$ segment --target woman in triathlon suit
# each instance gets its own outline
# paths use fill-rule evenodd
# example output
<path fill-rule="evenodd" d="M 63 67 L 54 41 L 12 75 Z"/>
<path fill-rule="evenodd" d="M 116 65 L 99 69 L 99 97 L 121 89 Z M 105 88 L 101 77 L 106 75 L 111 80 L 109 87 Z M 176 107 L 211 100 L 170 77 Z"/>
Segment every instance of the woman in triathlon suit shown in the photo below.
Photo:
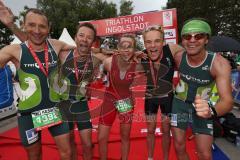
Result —
<path fill-rule="evenodd" d="M 103 99 L 103 103 L 101 107 L 100 117 L 99 122 L 99 132 L 98 136 L 99 144 L 100 159 L 105 160 L 107 159 L 107 149 L 109 133 L 112 125 L 115 119 L 117 112 L 118 114 L 120 123 L 121 147 L 121 153 L 122 159 L 127 159 L 128 157 L 130 146 L 130 134 L 132 119 L 133 109 L 134 103 L 134 99 L 132 95 L 131 87 L 138 82 L 136 79 L 140 77 L 139 71 L 143 71 L 142 66 L 133 61 L 136 45 L 135 37 L 129 34 L 125 34 L 120 38 L 118 48 L 119 54 L 115 54 L 111 57 L 106 59 L 103 61 L 104 67 L 110 74 L 110 85 L 106 89 L 105 95 Z"/>

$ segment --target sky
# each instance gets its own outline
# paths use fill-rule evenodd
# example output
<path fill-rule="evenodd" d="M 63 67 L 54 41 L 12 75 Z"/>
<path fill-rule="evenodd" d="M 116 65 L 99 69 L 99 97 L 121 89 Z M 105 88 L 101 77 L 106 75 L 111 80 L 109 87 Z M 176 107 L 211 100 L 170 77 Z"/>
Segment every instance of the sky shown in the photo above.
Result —
<path fill-rule="evenodd" d="M 161 10 L 162 7 L 167 5 L 166 4 L 167 0 L 132 0 L 133 2 L 134 9 L 133 14 L 138 13 L 149 11 L 157 10 Z M 36 0 L 2 0 L 4 3 L 5 4 L 12 10 L 15 15 L 18 15 L 20 11 L 22 11 L 25 5 L 26 5 L 29 7 L 36 7 Z M 120 4 L 120 0 L 106 0 L 109 2 L 111 1 L 117 4 L 118 8 Z"/>

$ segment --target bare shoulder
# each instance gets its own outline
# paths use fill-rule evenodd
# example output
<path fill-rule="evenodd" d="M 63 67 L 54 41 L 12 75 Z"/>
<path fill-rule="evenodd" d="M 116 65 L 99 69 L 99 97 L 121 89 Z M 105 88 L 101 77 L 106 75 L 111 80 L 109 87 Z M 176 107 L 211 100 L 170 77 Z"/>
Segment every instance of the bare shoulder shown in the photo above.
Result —
<path fill-rule="evenodd" d="M 185 50 L 176 52 L 174 56 L 173 55 L 175 63 L 177 68 L 179 68 L 182 58 L 184 51 Z"/>
<path fill-rule="evenodd" d="M 112 70 L 111 69 L 112 59 L 112 57 L 110 57 L 106 58 L 103 62 L 104 68 L 108 71 Z"/>
<path fill-rule="evenodd" d="M 213 76 L 219 75 L 223 75 L 230 74 L 231 70 L 231 67 L 229 61 L 223 57 L 219 54 L 216 54 L 216 55 L 213 62 L 212 67 L 211 74 L 212 72 Z"/>
<path fill-rule="evenodd" d="M 168 44 L 169 47 L 173 56 L 175 56 L 175 54 L 177 54 L 179 52 L 184 51 L 184 48 L 181 46 L 177 44 L 169 43 L 171 44 Z"/>

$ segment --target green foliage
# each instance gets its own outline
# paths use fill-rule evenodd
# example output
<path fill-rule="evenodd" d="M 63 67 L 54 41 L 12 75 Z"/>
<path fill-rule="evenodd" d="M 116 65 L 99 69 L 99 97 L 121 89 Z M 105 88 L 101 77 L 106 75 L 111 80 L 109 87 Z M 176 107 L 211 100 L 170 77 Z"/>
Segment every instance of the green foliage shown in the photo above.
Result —
<path fill-rule="evenodd" d="M 120 3 L 120 16 L 129 15 L 131 15 L 134 8 L 132 5 L 134 3 L 130 0 L 121 0 Z"/>
<path fill-rule="evenodd" d="M 210 25 L 212 29 L 212 34 L 215 35 L 224 35 L 232 37 L 236 39 L 240 40 L 240 1 L 238 0 L 168 0 L 167 7 L 168 8 L 177 8 L 178 30 L 179 28 L 178 33 L 180 33 L 182 27 L 184 22 L 185 21 L 192 18 L 203 18 L 207 20 L 207 21 Z"/>
<path fill-rule="evenodd" d="M 85 21 L 101 19 L 113 17 L 117 17 L 117 13 L 116 4 L 101 0 L 37 0 L 37 7 L 45 12 L 49 19 L 52 25 L 51 26 L 51 36 L 52 38 L 56 38 L 58 39 L 64 27 L 66 27 L 71 35 L 73 38 L 76 31 L 76 25 L 77 27 L 79 21 Z"/>
<path fill-rule="evenodd" d="M 0 48 L 2 48 L 7 45 L 13 40 L 12 36 L 12 32 L 8 29 L 5 27 L 5 25 L 0 22 Z"/>

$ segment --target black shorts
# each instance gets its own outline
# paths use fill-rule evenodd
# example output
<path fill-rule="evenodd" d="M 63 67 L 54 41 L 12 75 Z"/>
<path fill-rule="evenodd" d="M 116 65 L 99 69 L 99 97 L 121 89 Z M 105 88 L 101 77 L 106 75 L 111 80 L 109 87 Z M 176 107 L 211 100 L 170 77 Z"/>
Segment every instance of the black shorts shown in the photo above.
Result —
<path fill-rule="evenodd" d="M 149 99 L 145 99 L 145 114 L 148 115 L 157 114 L 159 106 L 160 106 L 161 112 L 162 114 L 170 116 L 172 109 L 172 105 L 173 95 L 174 94 L 170 93 L 169 92 L 168 97 L 155 98 Z"/>
<path fill-rule="evenodd" d="M 78 101 L 73 103 L 69 100 L 64 100 L 66 101 L 61 101 L 61 104 L 60 102 L 59 106 L 62 116 L 63 120 L 67 122 L 69 122 L 69 126 L 70 130 L 74 129 L 74 123 L 76 123 L 78 127 L 78 130 L 89 129 L 93 128 L 92 127 L 91 118 L 89 110 L 88 103 L 86 100 L 82 101 Z"/>

